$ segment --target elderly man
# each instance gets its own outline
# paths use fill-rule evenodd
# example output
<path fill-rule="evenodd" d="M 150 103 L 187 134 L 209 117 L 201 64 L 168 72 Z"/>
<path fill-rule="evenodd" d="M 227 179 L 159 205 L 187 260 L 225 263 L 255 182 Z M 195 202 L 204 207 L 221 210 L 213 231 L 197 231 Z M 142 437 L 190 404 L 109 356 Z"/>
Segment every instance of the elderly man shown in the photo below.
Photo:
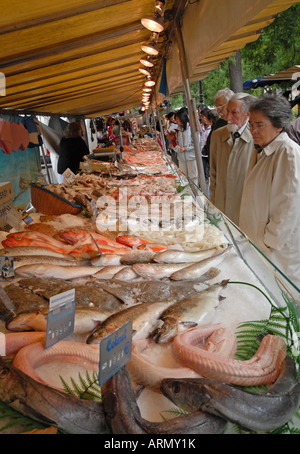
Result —
<path fill-rule="evenodd" d="M 226 88 L 219 90 L 215 95 L 214 100 L 215 98 L 215 105 L 217 113 L 219 116 L 219 118 L 215 124 L 213 128 L 213 130 L 217 129 L 226 125 L 227 123 L 227 106 L 228 102 L 230 99 L 234 94 L 234 92 L 228 88 Z"/>
<path fill-rule="evenodd" d="M 239 217 L 241 197 L 246 173 L 254 146 L 253 139 L 248 127 L 249 113 L 249 108 L 254 97 L 243 93 L 237 93 L 232 96 L 227 105 L 227 125 L 214 131 L 211 136 L 210 153 L 210 199 L 214 205 L 238 226 L 239 224 Z"/>

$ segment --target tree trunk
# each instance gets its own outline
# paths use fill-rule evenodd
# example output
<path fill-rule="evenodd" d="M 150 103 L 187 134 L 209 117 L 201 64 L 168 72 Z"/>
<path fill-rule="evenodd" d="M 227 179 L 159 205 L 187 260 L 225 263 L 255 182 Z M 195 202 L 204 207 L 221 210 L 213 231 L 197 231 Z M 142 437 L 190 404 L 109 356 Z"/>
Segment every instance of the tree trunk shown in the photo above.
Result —
<path fill-rule="evenodd" d="M 231 90 L 235 92 L 235 93 L 242 92 L 243 92 L 243 85 L 242 72 L 241 55 L 240 50 L 238 50 L 235 56 L 235 61 L 231 60 L 229 62 L 229 66 L 230 86 Z"/>

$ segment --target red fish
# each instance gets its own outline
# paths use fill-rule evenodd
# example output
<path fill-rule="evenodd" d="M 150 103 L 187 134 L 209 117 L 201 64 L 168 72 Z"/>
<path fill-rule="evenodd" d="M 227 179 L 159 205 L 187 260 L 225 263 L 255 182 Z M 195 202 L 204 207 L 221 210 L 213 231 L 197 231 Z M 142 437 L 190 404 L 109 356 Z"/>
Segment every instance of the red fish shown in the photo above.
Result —
<path fill-rule="evenodd" d="M 42 233 L 31 231 L 23 231 L 12 233 L 7 235 L 6 239 L 2 241 L 3 247 L 29 246 L 43 247 L 49 249 L 62 253 L 67 254 L 70 252 L 71 248 L 65 243 L 48 235 Z"/>

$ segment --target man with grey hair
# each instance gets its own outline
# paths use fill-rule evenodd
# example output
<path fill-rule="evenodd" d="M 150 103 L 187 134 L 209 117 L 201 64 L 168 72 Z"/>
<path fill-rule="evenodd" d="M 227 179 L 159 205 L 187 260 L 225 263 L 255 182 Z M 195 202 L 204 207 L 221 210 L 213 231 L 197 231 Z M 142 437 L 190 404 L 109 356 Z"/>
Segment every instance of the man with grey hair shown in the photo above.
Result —
<path fill-rule="evenodd" d="M 217 121 L 214 126 L 214 130 L 226 125 L 227 123 L 227 104 L 230 99 L 234 94 L 234 92 L 228 88 L 225 88 L 220 90 L 216 93 L 214 97 L 215 101 L 215 105 L 218 116 L 219 114 L 219 118 Z"/>
<path fill-rule="evenodd" d="M 253 139 L 248 127 L 249 113 L 249 108 L 251 103 L 255 98 L 244 93 L 237 93 L 232 96 L 227 104 L 227 125 L 214 131 L 211 136 L 210 153 L 210 199 L 215 206 L 237 225 L 239 225 L 239 218 L 241 197 L 246 173 L 254 146 Z"/>

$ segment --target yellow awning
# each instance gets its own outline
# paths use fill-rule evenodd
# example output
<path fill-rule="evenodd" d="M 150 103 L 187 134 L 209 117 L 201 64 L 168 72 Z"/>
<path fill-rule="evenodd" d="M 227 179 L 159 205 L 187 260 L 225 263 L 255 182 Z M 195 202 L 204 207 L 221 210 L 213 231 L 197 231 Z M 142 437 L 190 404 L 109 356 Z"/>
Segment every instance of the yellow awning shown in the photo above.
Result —
<path fill-rule="evenodd" d="M 141 25 L 141 17 L 153 14 L 155 0 L 69 0 L 65 2 L 58 0 L 9 0 L 1 3 L 0 28 L 0 71 L 5 75 L 6 96 L 0 96 L 0 107 L 2 114 L 11 112 L 45 114 L 51 115 L 92 117 L 140 106 L 142 90 L 146 78 L 137 70 L 141 65 L 139 60 L 144 55 L 140 45 L 149 40 L 152 34 Z M 215 0 L 204 0 L 193 2 L 178 0 L 166 0 L 165 17 L 165 30 L 158 37 L 159 56 L 155 61 L 154 77 L 159 85 L 163 57 L 167 58 L 167 66 L 174 69 L 176 65 L 172 59 L 176 53 L 176 41 L 172 33 L 174 26 L 173 18 L 180 14 L 191 80 L 197 80 L 204 77 L 225 59 L 249 42 L 257 39 L 262 28 L 271 23 L 279 12 L 291 6 L 293 1 L 279 1 L 253 0 L 251 4 L 244 0 L 227 0 L 223 2 Z M 180 74 L 173 73 L 168 78 L 172 94 L 181 88 Z"/>

